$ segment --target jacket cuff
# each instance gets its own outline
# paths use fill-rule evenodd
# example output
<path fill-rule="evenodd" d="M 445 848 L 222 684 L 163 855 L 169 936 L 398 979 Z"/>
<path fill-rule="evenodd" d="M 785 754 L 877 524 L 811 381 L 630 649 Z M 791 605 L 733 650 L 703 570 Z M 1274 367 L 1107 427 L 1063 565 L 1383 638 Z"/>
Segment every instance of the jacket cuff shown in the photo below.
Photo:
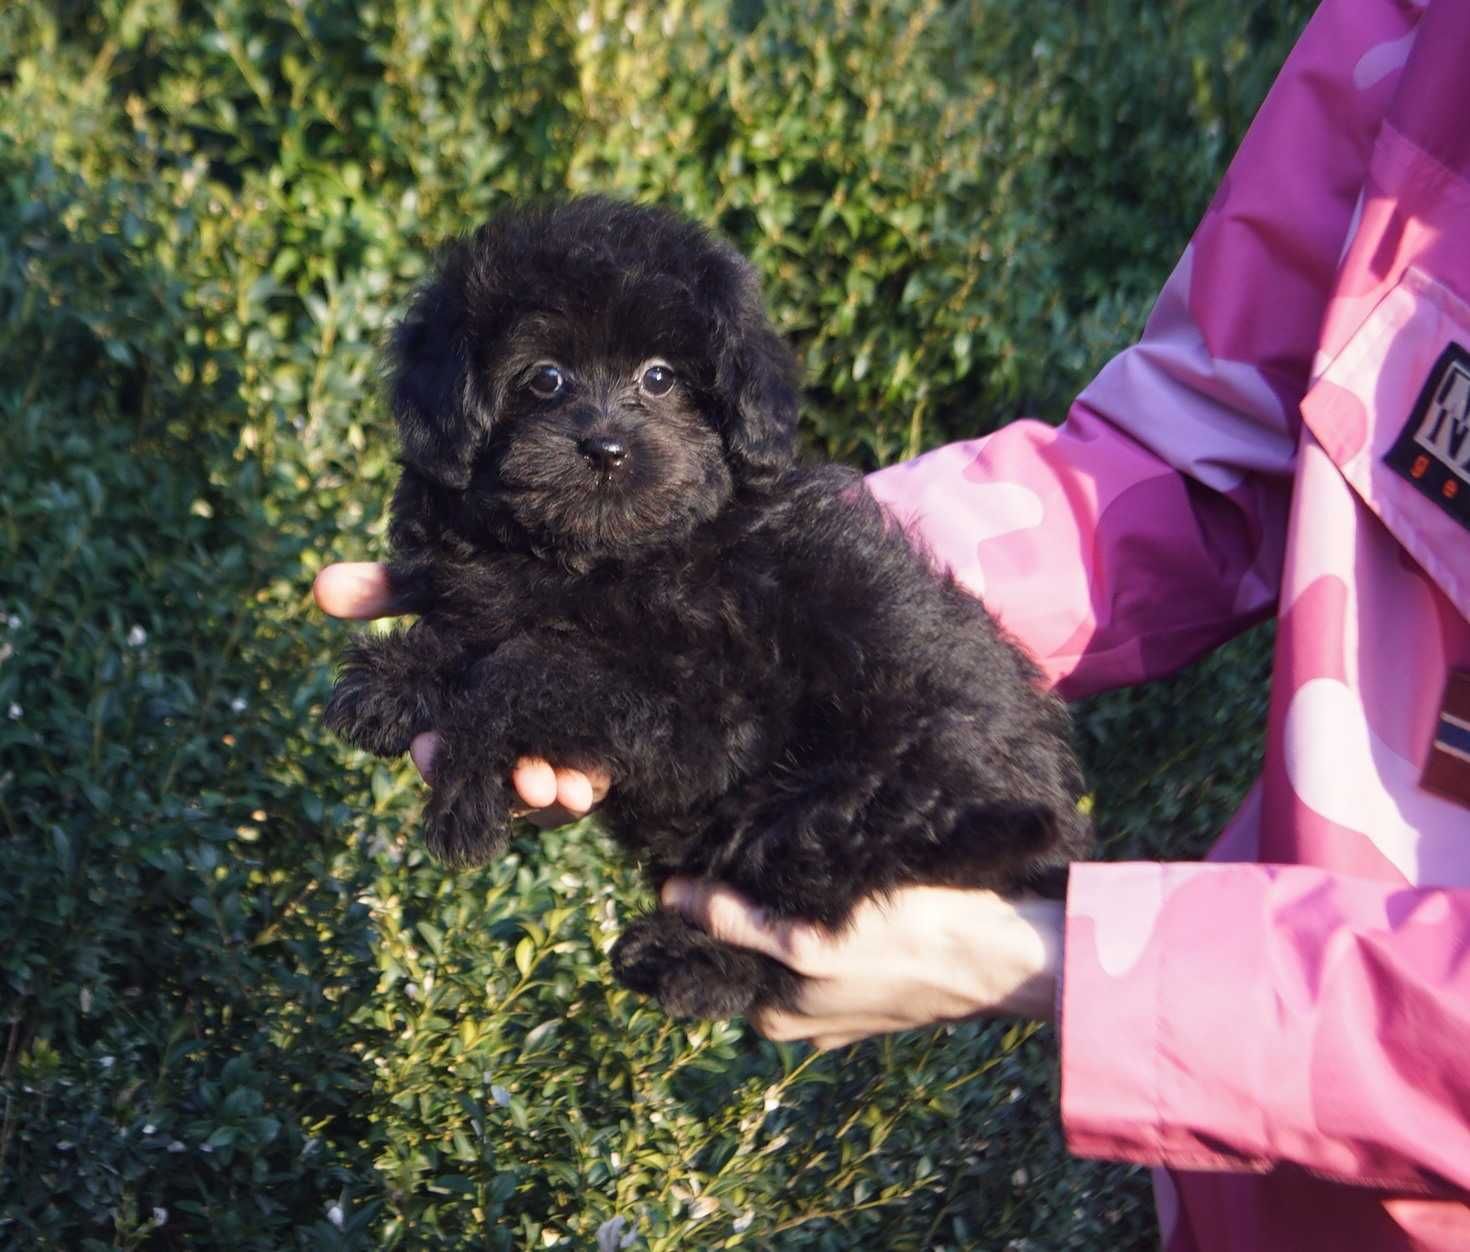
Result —
<path fill-rule="evenodd" d="M 1230 866 L 1137 864 L 1074 865 L 1069 881 L 1061 1013 L 1062 1117 L 1068 1146 L 1076 1154 L 1191 1169 L 1267 1169 L 1261 1095 L 1267 1084 L 1259 1054 L 1264 1005 L 1255 1003 L 1265 992 L 1261 876 Z"/>

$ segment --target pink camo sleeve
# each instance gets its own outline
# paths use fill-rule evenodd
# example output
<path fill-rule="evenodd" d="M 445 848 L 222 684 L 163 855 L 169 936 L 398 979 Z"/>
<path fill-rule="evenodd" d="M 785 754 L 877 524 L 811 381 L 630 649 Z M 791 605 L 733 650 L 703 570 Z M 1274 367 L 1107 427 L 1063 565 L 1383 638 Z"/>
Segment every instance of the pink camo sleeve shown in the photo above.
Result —
<path fill-rule="evenodd" d="M 1142 341 L 1113 360 L 1079 398 L 1060 429 L 1023 420 L 985 439 L 955 444 L 870 476 L 869 487 L 912 536 L 985 602 L 1069 698 L 1158 676 L 1187 663 L 1271 612 L 1277 598 L 1300 398 L 1308 382 L 1322 314 L 1387 96 L 1352 81 L 1363 50 L 1404 36 L 1412 21 L 1406 5 L 1329 0 L 1314 17 L 1268 97 L 1147 323 Z"/>
<path fill-rule="evenodd" d="M 1063 1122 L 1073 1152 L 1189 1169 L 1264 1169 L 1285 1160 L 1354 1184 L 1432 1194 L 1470 1193 L 1470 1071 L 1463 1062 L 1470 1033 L 1470 891 L 1408 888 L 1298 866 L 1122 864 L 1074 867 L 1070 883 L 1062 1012 Z"/>

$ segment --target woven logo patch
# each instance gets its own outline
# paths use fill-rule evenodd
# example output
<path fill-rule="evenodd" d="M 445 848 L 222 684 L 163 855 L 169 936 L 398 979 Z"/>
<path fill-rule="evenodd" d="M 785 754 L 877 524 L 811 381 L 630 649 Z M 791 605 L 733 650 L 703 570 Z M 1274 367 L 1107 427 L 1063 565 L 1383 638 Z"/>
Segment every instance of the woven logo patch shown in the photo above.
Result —
<path fill-rule="evenodd" d="M 1385 463 L 1464 526 L 1470 527 L 1470 351 L 1452 342 L 1436 362 L 1419 396 L 1409 420 L 1385 458 Z"/>

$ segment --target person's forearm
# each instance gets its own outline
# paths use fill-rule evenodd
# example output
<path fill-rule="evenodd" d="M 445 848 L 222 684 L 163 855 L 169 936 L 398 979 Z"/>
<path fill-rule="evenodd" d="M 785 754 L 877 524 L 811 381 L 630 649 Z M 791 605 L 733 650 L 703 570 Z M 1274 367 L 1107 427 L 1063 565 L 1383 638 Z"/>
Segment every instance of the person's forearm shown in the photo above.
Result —
<path fill-rule="evenodd" d="M 1075 866 L 1069 885 L 1067 967 L 1061 1038 L 1063 1127 L 1074 1153 L 1187 1169 L 1263 1169 L 1285 1160 L 1343 1181 L 1463 1196 L 1470 1187 L 1470 1124 L 1465 1113 L 1464 1041 L 1470 1022 L 1470 891 L 1401 886 L 1302 866 L 1116 863 Z"/>

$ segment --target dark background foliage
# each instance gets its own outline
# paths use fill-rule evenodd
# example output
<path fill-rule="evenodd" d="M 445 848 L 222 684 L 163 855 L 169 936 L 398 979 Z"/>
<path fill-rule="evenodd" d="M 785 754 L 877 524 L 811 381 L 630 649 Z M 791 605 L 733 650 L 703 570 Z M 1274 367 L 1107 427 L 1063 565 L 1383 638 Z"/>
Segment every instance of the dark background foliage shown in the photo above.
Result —
<path fill-rule="evenodd" d="M 518 196 L 596 189 L 672 203 L 727 232 L 759 265 L 778 321 L 807 359 L 810 447 L 869 468 L 1031 412 L 1056 417 L 1093 369 L 1134 334 L 1309 7 L 1300 1 L 821 3 L 454 0 L 64 0 L 0 8 L 0 1145 L 0 1246 L 20 1248 L 576 1248 L 633 1238 L 637 1247 L 1143 1249 L 1154 1237 L 1145 1177 L 1133 1169 L 1068 1159 L 1059 1140 L 1051 1033 L 1008 1023 L 903 1036 L 827 1057 L 761 1043 L 740 1024 L 675 1026 L 607 981 L 604 948 L 642 896 L 590 827 L 524 841 L 499 865 L 456 878 L 432 864 L 413 840 L 417 781 L 327 743 L 316 721 L 342 631 L 310 610 L 310 578 L 328 559 L 379 555 L 394 455 L 376 381 L 375 344 L 434 245 Z M 1268 641 L 1258 633 L 1178 678 L 1079 710 L 1106 856 L 1192 856 L 1209 841 L 1255 768 Z"/>

